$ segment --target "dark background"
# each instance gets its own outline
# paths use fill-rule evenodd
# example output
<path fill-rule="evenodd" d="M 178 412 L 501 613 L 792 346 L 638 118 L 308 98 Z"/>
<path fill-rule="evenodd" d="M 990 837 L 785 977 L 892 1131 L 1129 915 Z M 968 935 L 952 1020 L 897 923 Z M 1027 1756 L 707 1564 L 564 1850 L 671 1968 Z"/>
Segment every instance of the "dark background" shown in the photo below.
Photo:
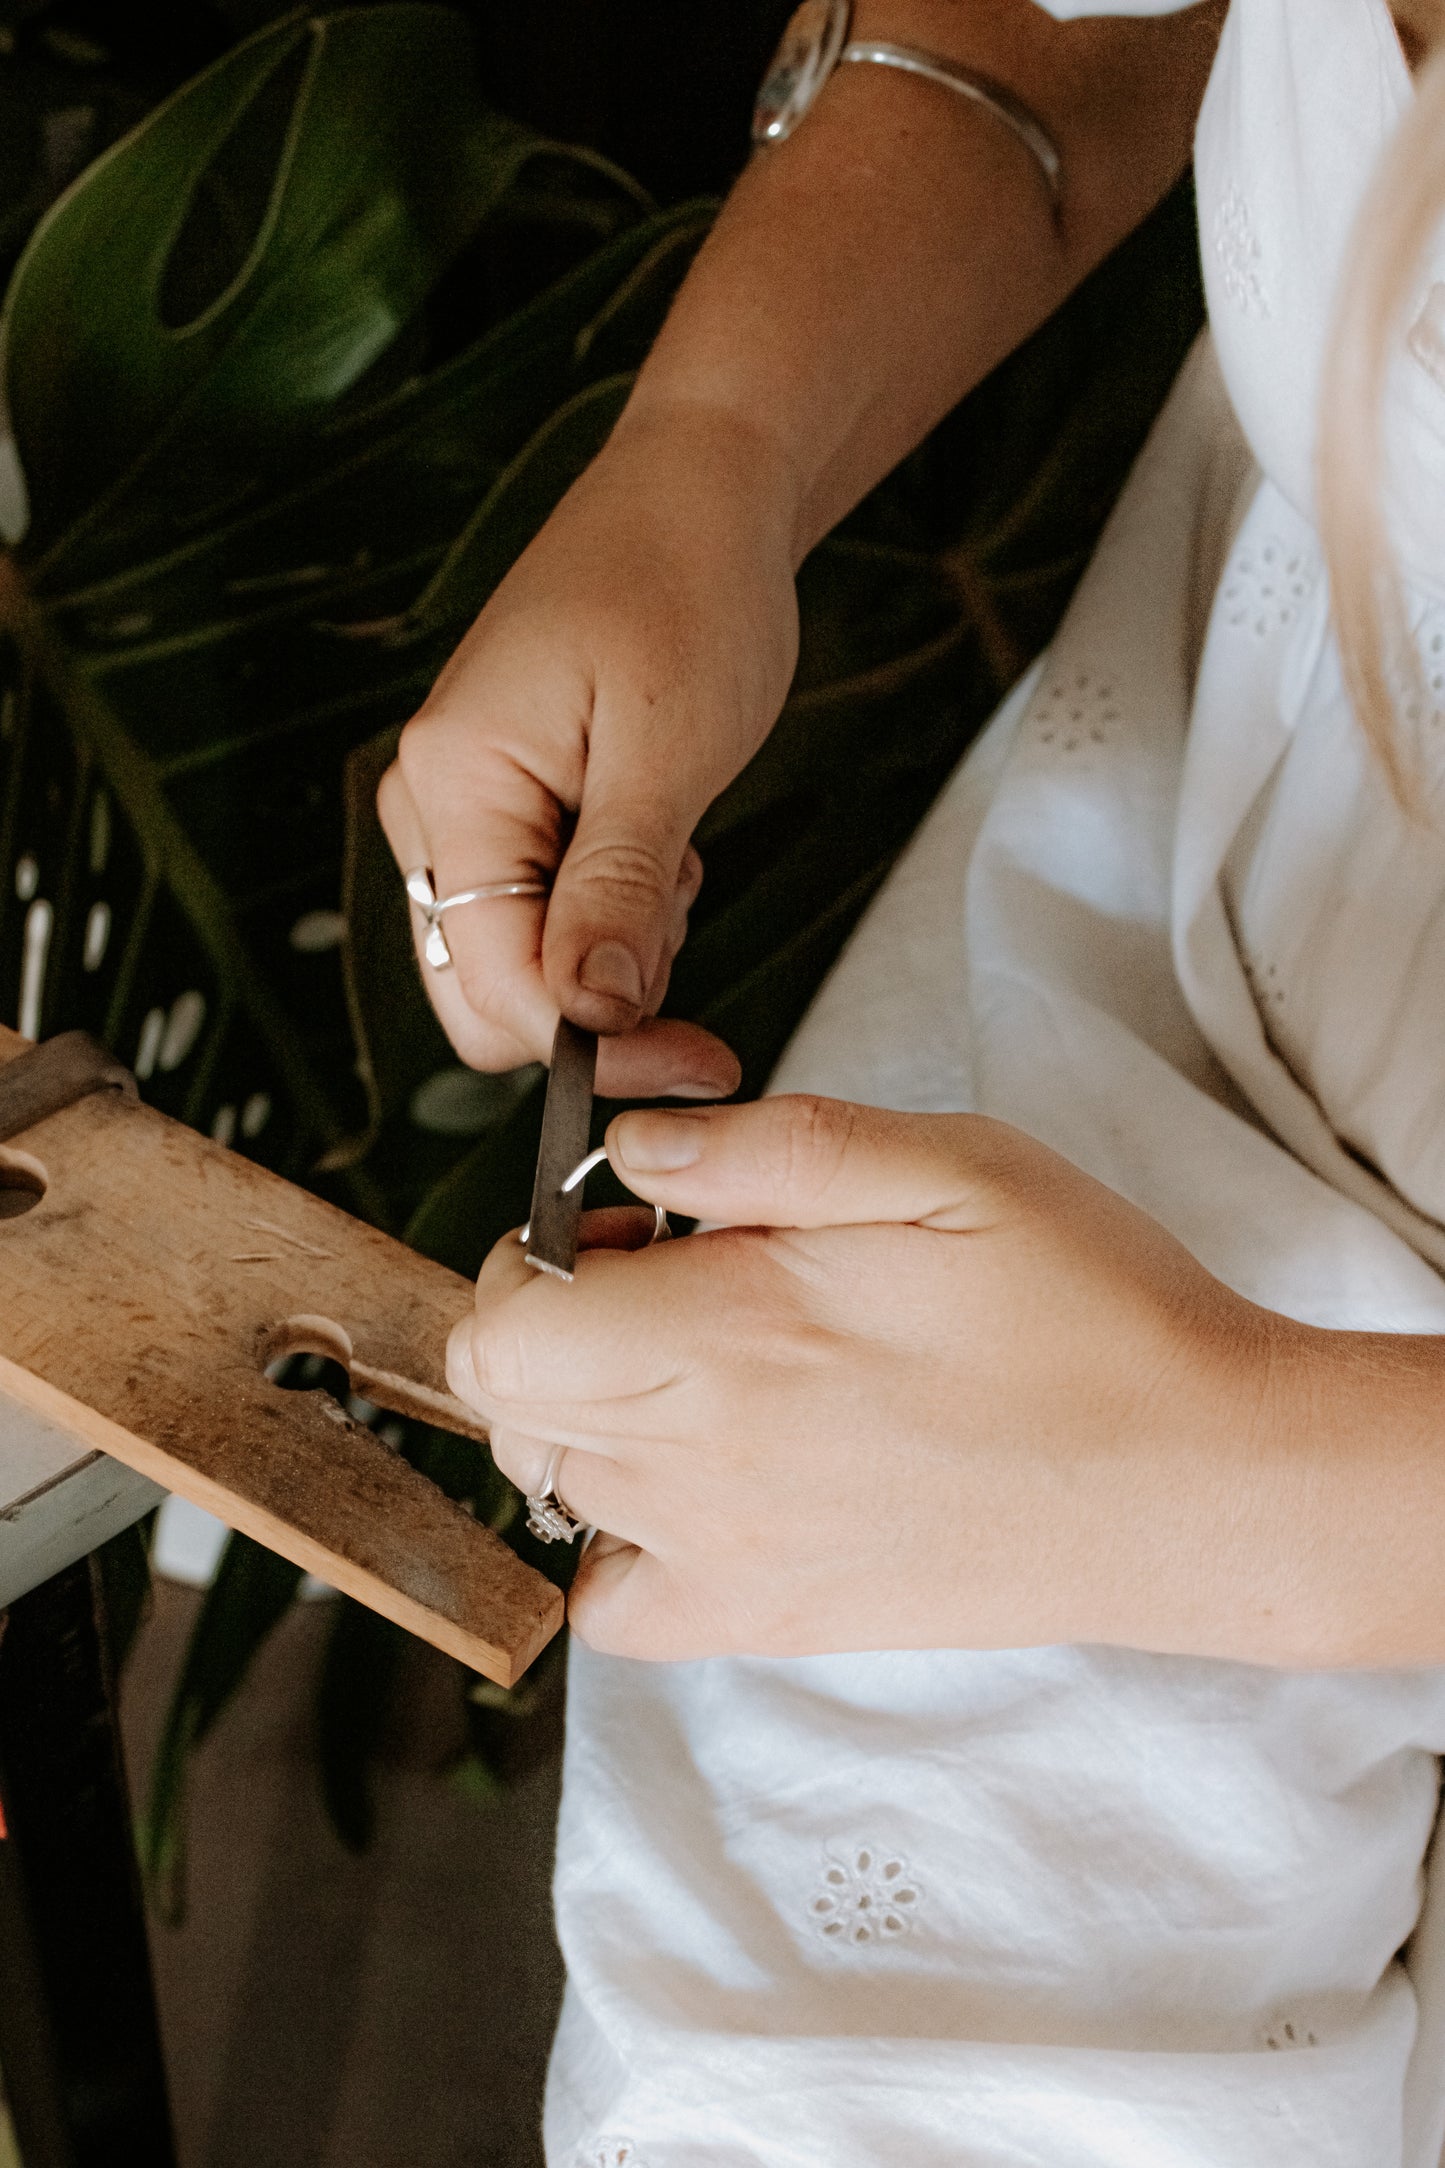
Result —
<path fill-rule="evenodd" d="M 792 0 L 518 0 L 458 0 L 475 25 L 483 84 L 495 104 L 553 135 L 589 143 L 614 158 L 665 201 L 722 189 L 744 160 L 753 91 L 788 14 Z M 83 47 L 95 49 L 94 70 L 135 89 L 146 101 L 187 77 L 243 34 L 291 10 L 278 0 L 0 0 L 0 24 L 13 23 L 19 58 L 35 65 L 57 65 L 86 75 Z"/>

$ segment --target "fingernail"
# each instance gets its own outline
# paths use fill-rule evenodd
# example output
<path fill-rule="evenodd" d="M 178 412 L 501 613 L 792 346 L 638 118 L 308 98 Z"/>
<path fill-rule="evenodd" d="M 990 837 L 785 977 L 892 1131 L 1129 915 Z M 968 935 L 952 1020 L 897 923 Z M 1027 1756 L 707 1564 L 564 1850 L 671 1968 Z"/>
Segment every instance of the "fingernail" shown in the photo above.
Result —
<path fill-rule="evenodd" d="M 666 1096 L 688 1099 L 716 1099 L 730 1096 L 739 1090 L 742 1082 L 741 1065 L 727 1049 L 719 1047 L 714 1054 L 714 1068 L 710 1073 L 699 1068 L 692 1077 L 680 1080 L 667 1087 Z"/>
<path fill-rule="evenodd" d="M 611 1135 L 622 1167 L 642 1174 L 678 1171 L 697 1163 L 705 1146 L 705 1116 L 678 1113 L 634 1112 L 618 1118 Z"/>
<path fill-rule="evenodd" d="M 589 991 L 623 1001 L 634 1007 L 641 1007 L 644 992 L 641 968 L 636 957 L 621 942 L 603 941 L 594 946 L 578 967 L 578 983 Z"/>

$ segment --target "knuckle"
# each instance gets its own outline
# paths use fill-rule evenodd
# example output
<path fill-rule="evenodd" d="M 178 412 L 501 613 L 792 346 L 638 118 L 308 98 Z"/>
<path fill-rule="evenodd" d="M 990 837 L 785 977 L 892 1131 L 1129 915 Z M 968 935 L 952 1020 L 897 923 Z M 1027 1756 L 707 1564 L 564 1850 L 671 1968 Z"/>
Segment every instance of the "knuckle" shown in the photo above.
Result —
<path fill-rule="evenodd" d="M 600 1558 L 585 1552 L 568 1596 L 568 1625 L 589 1648 L 600 1654 L 644 1658 L 655 1654 L 658 1575 L 656 1560 L 629 1544 L 620 1549 L 608 1548 Z"/>
<path fill-rule="evenodd" d="M 501 1426 L 494 1426 L 489 1442 L 493 1461 L 502 1474 L 518 1489 L 529 1491 L 537 1479 L 534 1466 L 537 1456 L 535 1447 Z"/>
<path fill-rule="evenodd" d="M 470 1008 L 461 1018 L 436 1012 L 454 1050 L 465 1066 L 483 1074 L 500 1066 L 495 1057 L 497 1034 Z"/>
<path fill-rule="evenodd" d="M 617 1604 L 593 1592 L 591 1583 L 576 1583 L 572 1589 L 568 1603 L 568 1627 L 586 1647 L 597 1654 L 624 1657 L 640 1653 Z"/>
<path fill-rule="evenodd" d="M 504 1076 L 538 1058 L 534 1050 L 522 1044 L 511 1032 L 492 1026 L 479 1015 L 465 1023 L 443 1023 L 448 1038 L 463 1066 L 485 1077 Z M 496 1105 L 499 1114 L 507 1102 L 499 1097 Z M 478 1101 L 484 1111 L 487 1103 Z"/>
<path fill-rule="evenodd" d="M 960 1140 L 974 1183 L 1001 1198 L 1024 1203 L 1046 1195 L 1063 1163 L 1025 1133 L 1009 1123 L 990 1116 L 970 1115 L 953 1118 L 960 1124 Z"/>
<path fill-rule="evenodd" d="M 473 1324 L 469 1349 L 472 1373 L 479 1396 L 490 1406 L 510 1406 L 528 1399 L 528 1380 L 535 1372 L 529 1340 L 518 1319 L 505 1305 L 499 1313 Z"/>
<path fill-rule="evenodd" d="M 445 699 L 435 690 L 403 727 L 398 740 L 395 766 L 416 803 L 434 810 L 450 806 L 460 788 L 470 794 L 498 786 L 496 738 L 477 707 Z"/>
<path fill-rule="evenodd" d="M 843 1169 L 857 1127 L 857 1109 L 849 1102 L 810 1095 L 798 1095 L 772 1102 L 781 1110 L 774 1137 L 775 1176 L 792 1194 L 801 1191 L 809 1195 L 824 1194 Z"/>
<path fill-rule="evenodd" d="M 704 876 L 703 862 L 695 847 L 690 844 L 684 854 L 677 877 L 677 895 L 684 916 L 696 900 L 701 889 Z"/>
<path fill-rule="evenodd" d="M 438 739 L 441 733 L 441 717 L 424 706 L 404 725 L 399 738 L 394 766 L 400 779 L 415 799 L 419 792 L 424 792 L 438 765 Z"/>
<path fill-rule="evenodd" d="M 497 971 L 495 960 L 484 951 L 457 957 L 454 946 L 455 982 L 470 1012 L 469 1020 L 449 1032 L 468 1065 L 483 1071 L 516 1066 L 516 1057 L 498 1060 L 498 1050 L 530 1044 L 520 1011 L 517 988 L 511 975 Z M 522 1060 L 536 1058 L 535 1051 L 521 1056 Z"/>
<path fill-rule="evenodd" d="M 661 851 L 637 839 L 576 845 L 568 857 L 567 875 L 574 892 L 585 888 L 592 903 L 602 902 L 630 912 L 659 909 L 670 902 L 675 888 L 675 869 Z"/>

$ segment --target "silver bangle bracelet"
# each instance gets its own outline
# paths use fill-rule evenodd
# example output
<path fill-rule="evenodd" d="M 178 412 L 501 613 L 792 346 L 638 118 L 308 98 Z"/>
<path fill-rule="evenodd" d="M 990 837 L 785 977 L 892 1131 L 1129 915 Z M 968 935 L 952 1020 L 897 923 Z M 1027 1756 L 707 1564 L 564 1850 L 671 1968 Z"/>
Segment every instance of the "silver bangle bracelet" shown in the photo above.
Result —
<path fill-rule="evenodd" d="M 872 64 L 892 68 L 941 85 L 991 113 L 1027 148 L 1036 161 L 1055 213 L 1061 198 L 1062 164 L 1057 147 L 1035 115 L 1004 86 L 966 66 L 924 49 L 878 40 L 849 41 L 853 0 L 803 0 L 789 23 L 760 90 L 753 115 L 752 138 L 755 148 L 779 143 L 793 133 L 837 67 L 846 64 Z"/>
<path fill-rule="evenodd" d="M 878 41 L 855 41 L 844 46 L 837 64 L 870 63 L 896 69 L 935 82 L 980 105 L 1011 130 L 1033 156 L 1039 166 L 1052 202 L 1057 205 L 1060 196 L 1061 158 L 1056 146 L 1033 114 L 1003 86 L 952 61 L 919 48 Z"/>

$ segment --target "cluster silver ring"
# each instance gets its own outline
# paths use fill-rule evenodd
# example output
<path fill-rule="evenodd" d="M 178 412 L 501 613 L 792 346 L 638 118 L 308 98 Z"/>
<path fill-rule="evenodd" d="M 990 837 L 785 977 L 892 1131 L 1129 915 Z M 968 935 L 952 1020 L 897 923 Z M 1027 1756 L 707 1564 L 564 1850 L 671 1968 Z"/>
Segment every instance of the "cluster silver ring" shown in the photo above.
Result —
<path fill-rule="evenodd" d="M 512 897 L 539 897 L 549 894 L 548 883 L 536 879 L 499 882 L 476 886 L 438 898 L 430 867 L 419 867 L 407 872 L 404 877 L 407 894 L 422 913 L 426 926 L 423 950 L 427 963 L 439 971 L 451 968 L 454 962 L 441 920 L 445 912 L 466 904 Z"/>
<path fill-rule="evenodd" d="M 572 1542 L 588 1525 L 566 1506 L 556 1489 L 556 1478 L 565 1447 L 553 1450 L 540 1488 L 526 1497 L 528 1512 L 527 1529 L 538 1540 L 547 1544 L 559 1541 Z"/>

